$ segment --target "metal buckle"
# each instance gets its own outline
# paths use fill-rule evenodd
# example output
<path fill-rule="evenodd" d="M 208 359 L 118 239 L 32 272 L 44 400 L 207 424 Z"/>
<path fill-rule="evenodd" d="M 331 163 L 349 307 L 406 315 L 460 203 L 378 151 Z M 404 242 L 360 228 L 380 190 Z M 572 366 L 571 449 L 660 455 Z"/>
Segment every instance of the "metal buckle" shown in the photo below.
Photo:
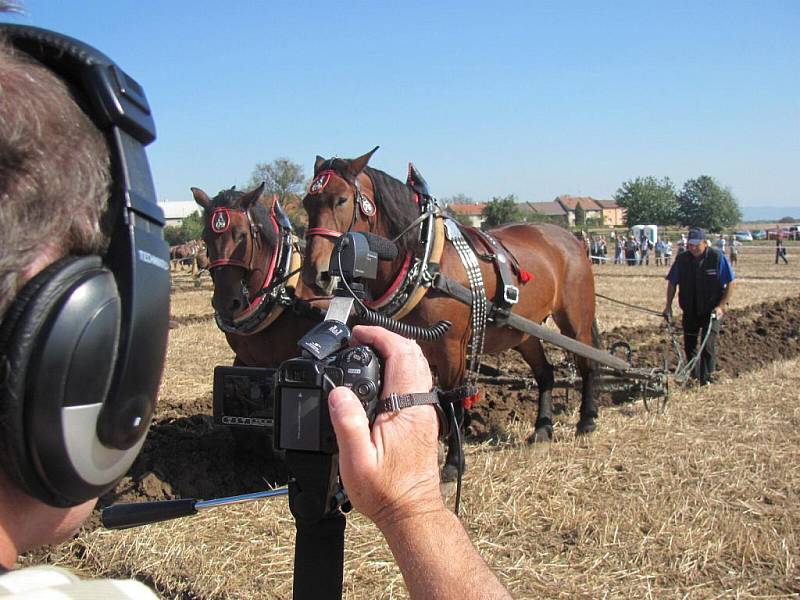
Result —
<path fill-rule="evenodd" d="M 519 299 L 519 290 L 516 286 L 512 285 L 505 285 L 503 292 L 503 297 L 505 302 L 512 305 L 518 303 Z"/>
<path fill-rule="evenodd" d="M 388 398 L 391 412 L 400 412 L 401 408 L 400 406 L 399 397 L 397 393 L 391 393 Z"/>

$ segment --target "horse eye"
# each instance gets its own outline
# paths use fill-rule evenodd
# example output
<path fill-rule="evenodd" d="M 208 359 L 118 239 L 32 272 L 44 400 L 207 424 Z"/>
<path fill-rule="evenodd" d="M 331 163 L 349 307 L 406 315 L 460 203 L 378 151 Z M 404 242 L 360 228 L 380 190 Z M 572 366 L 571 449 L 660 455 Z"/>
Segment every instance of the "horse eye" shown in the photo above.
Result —
<path fill-rule="evenodd" d="M 345 204 L 348 200 L 348 198 L 339 196 L 336 201 L 336 206 L 340 206 Z"/>

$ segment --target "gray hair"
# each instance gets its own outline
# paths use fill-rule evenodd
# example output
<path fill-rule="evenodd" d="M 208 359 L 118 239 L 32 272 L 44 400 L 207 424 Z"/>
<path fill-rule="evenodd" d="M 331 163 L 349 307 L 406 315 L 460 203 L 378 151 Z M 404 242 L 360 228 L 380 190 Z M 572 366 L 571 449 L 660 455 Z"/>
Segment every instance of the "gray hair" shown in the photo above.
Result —
<path fill-rule="evenodd" d="M 78 105 L 64 82 L 45 67 L 16 51 L 0 38 L 0 319 L 21 286 L 20 275 L 46 247 L 60 254 L 84 255 L 103 252 L 108 242 L 101 229 L 101 219 L 107 206 L 111 183 L 109 151 L 104 137 Z"/>

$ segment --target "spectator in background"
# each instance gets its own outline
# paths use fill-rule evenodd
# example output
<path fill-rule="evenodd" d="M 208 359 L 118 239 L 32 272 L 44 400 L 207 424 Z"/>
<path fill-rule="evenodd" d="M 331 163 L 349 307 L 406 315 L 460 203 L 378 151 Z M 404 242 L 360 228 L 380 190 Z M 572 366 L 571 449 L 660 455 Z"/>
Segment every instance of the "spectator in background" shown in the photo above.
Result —
<path fill-rule="evenodd" d="M 614 264 L 621 264 L 622 260 L 624 243 L 624 238 L 620 235 L 616 235 L 614 239 Z"/>
<path fill-rule="evenodd" d="M 673 253 L 673 246 L 671 240 L 666 239 L 664 245 L 664 266 L 670 266 Z"/>
<path fill-rule="evenodd" d="M 738 256 L 739 246 L 741 246 L 741 242 L 736 239 L 735 235 L 732 235 L 729 244 L 729 260 L 732 266 L 738 262 Z"/>
<path fill-rule="evenodd" d="M 640 258 L 639 265 L 649 265 L 649 257 L 650 251 L 653 246 L 652 242 L 646 235 L 642 237 L 640 244 Z"/>
<path fill-rule="evenodd" d="M 679 255 L 686 250 L 686 246 L 687 240 L 685 234 L 681 234 L 681 236 L 677 244 L 677 254 Z"/>
<path fill-rule="evenodd" d="M 630 235 L 625 243 L 625 256 L 628 266 L 633 266 L 637 264 L 637 253 L 639 249 L 639 245 L 634 236 Z"/>
<path fill-rule="evenodd" d="M 721 232 L 718 236 L 717 240 L 715 240 L 714 244 L 717 250 L 724 254 L 726 249 L 726 240 Z"/>
<path fill-rule="evenodd" d="M 782 239 L 779 236 L 776 240 L 776 247 L 775 264 L 778 264 L 779 259 L 783 260 L 785 264 L 788 264 L 788 261 L 786 257 L 786 248 Z"/>
<path fill-rule="evenodd" d="M 664 253 L 665 245 L 663 238 L 657 241 L 655 245 L 655 265 L 661 265 L 662 263 Z"/>

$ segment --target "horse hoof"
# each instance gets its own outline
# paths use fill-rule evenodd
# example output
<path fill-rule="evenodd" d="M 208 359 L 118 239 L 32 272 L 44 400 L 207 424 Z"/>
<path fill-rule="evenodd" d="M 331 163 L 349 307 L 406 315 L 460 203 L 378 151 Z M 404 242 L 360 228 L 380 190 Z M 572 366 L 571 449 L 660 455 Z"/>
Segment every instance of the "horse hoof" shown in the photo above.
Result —
<path fill-rule="evenodd" d="M 594 419 L 587 419 L 585 420 L 579 420 L 577 427 L 577 435 L 586 435 L 591 433 L 596 430 L 596 424 Z"/>
<path fill-rule="evenodd" d="M 553 435 L 553 431 L 552 427 L 540 427 L 535 429 L 533 433 L 527 439 L 528 445 L 551 443 Z"/>

